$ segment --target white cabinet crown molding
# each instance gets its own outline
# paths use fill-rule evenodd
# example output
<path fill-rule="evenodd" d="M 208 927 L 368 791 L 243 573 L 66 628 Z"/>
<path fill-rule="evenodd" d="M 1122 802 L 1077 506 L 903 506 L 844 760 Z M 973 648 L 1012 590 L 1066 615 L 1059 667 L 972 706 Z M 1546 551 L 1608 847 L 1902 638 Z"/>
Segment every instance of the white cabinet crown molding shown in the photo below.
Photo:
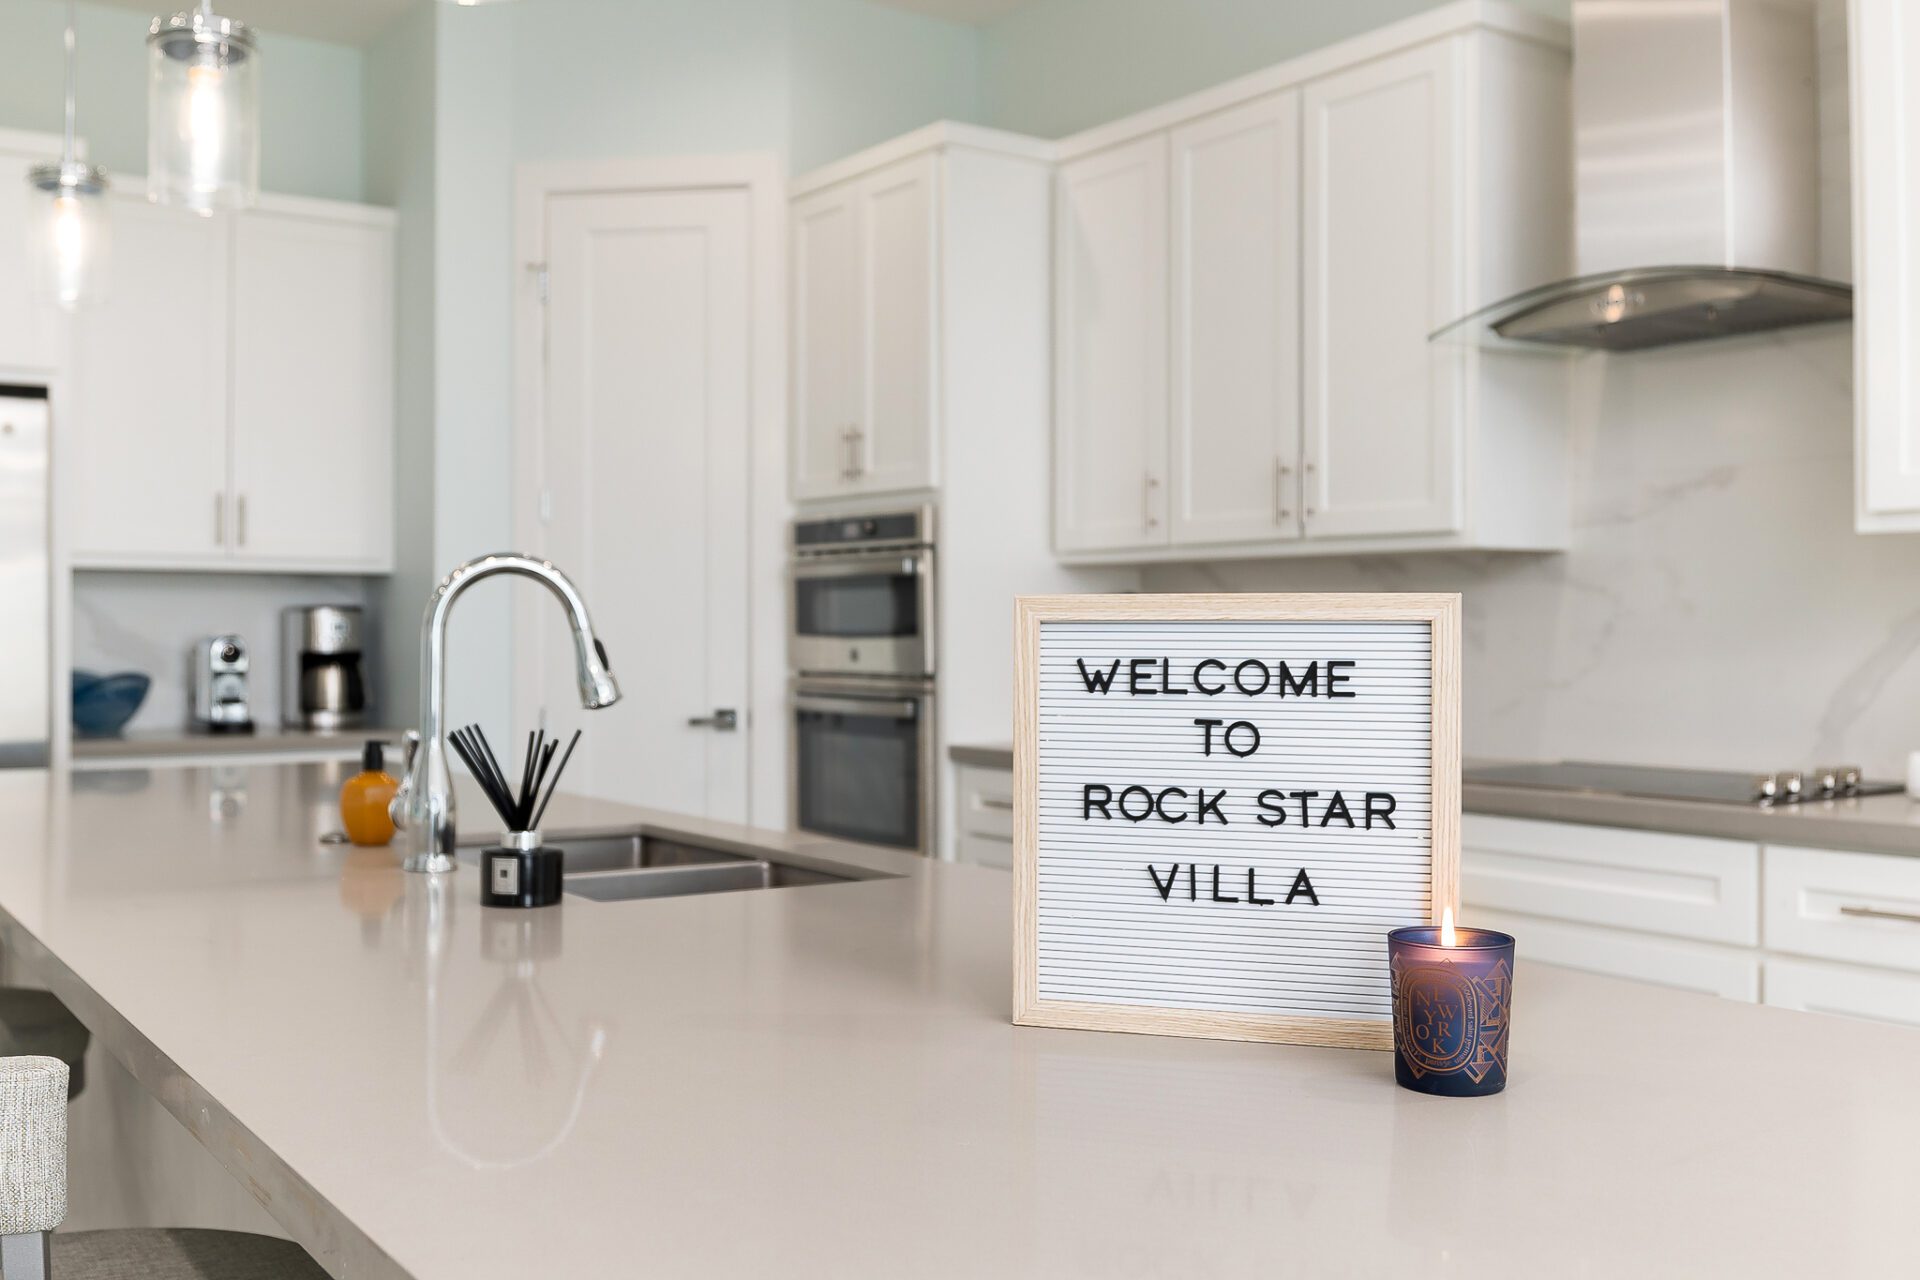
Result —
<path fill-rule="evenodd" d="M 1012 132 L 952 121 L 938 121 L 792 178 L 788 185 L 789 198 L 796 200 L 824 189 L 860 177 L 921 153 L 966 148 L 1044 164 L 1051 163 L 1056 155 L 1055 143 Z"/>

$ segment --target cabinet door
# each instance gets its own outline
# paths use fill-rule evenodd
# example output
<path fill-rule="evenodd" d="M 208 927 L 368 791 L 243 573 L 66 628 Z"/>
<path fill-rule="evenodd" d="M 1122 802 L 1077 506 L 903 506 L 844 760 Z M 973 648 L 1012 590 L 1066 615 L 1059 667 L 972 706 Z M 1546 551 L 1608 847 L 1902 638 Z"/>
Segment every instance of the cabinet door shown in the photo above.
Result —
<path fill-rule="evenodd" d="M 935 236 L 937 160 L 925 154 L 887 168 L 861 182 L 859 218 L 864 266 L 865 398 L 853 439 L 854 489 L 866 493 L 930 488 L 935 482 L 936 315 Z"/>
<path fill-rule="evenodd" d="M 0 368 L 48 369 L 57 363 L 57 342 L 62 330 L 60 311 L 46 300 L 37 280 L 33 249 L 37 239 L 31 219 L 48 216 L 42 199 L 28 188 L 27 175 L 33 164 L 54 158 L 58 152 L 58 141 L 49 139 L 50 150 L 43 154 L 0 150 Z"/>
<path fill-rule="evenodd" d="M 109 296 L 100 304 L 80 311 L 74 328 L 73 556 L 83 564 L 165 567 L 225 562 L 231 518 L 228 502 L 228 220 L 153 205 L 129 191 L 108 196 L 114 259 Z"/>
<path fill-rule="evenodd" d="M 853 490 L 853 434 L 863 417 L 865 393 L 862 260 L 858 191 L 851 185 L 840 185 L 801 199 L 792 207 L 792 336 L 793 496 L 800 500 L 836 496 Z"/>
<path fill-rule="evenodd" d="M 1309 538 L 1449 532 L 1460 526 L 1461 428 L 1464 350 L 1428 344 L 1428 334 L 1459 311 L 1464 255 L 1457 210 L 1461 186 L 1459 58 L 1452 41 L 1439 41 L 1309 83 L 1303 91 L 1304 247 L 1305 530 Z"/>
<path fill-rule="evenodd" d="M 1902 17 L 1908 0 L 1853 0 L 1850 86 L 1853 141 L 1852 196 L 1854 209 L 1855 357 L 1856 526 L 1863 532 L 1920 530 L 1920 363 L 1912 355 L 1920 346 L 1920 249 L 1909 230 L 1920 220 L 1920 102 L 1910 85 L 1920 64 L 1920 23 Z"/>
<path fill-rule="evenodd" d="M 384 224 L 252 210 L 234 223 L 232 429 L 234 510 L 231 541 L 235 558 L 270 564 L 386 570 L 392 561 L 392 230 Z"/>
<path fill-rule="evenodd" d="M 1753 950 L 1681 940 L 1521 914 L 1514 914 L 1466 906 L 1461 914 L 1464 923 L 1511 933 L 1521 940 L 1525 959 L 1751 1003 L 1760 999 L 1761 955 Z"/>
<path fill-rule="evenodd" d="M 1168 138 L 1159 134 L 1064 164 L 1056 181 L 1056 288 L 1055 543 L 1061 553 L 1167 546 L 1168 376 Z"/>
<path fill-rule="evenodd" d="M 1768 957 L 1764 965 L 1765 1004 L 1803 1011 L 1845 1015 L 1920 1027 L 1920 976 L 1844 965 Z"/>
<path fill-rule="evenodd" d="M 1176 544 L 1281 540 L 1299 536 L 1299 114 L 1297 93 L 1289 90 L 1175 130 L 1172 136 L 1172 322 L 1171 537 Z"/>

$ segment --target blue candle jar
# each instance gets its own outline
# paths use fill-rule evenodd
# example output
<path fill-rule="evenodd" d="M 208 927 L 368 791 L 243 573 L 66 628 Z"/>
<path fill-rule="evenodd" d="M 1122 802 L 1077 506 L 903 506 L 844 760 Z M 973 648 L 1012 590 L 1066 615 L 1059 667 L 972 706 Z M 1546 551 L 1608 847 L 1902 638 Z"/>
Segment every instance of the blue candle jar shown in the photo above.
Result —
<path fill-rule="evenodd" d="M 1481 1096 L 1499 1092 L 1506 1085 L 1514 950 L 1514 937 L 1492 930 L 1452 927 L 1450 910 L 1444 925 L 1396 928 L 1387 936 L 1392 998 L 1396 1082 L 1410 1090 L 1442 1096 Z"/>

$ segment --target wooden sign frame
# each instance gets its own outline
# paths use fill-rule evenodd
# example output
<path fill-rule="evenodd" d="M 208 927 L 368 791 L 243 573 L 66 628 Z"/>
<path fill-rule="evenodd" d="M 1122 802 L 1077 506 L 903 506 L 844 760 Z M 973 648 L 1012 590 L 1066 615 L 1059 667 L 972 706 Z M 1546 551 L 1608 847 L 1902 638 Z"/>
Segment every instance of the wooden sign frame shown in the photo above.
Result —
<path fill-rule="evenodd" d="M 1436 924 L 1445 906 L 1457 907 L 1460 829 L 1460 598 L 1458 594 L 1369 593 L 1365 594 L 1224 594 L 1030 596 L 1016 600 L 1014 779 L 1015 802 L 1013 1020 L 1022 1025 L 1375 1049 L 1391 1048 L 1391 1020 L 1270 1014 L 1040 998 L 1039 811 L 1041 634 L 1048 623 L 1419 622 L 1429 625 L 1431 642 L 1430 777 L 1431 910 Z M 1386 982 L 1384 928 L 1380 941 L 1382 983 Z"/>

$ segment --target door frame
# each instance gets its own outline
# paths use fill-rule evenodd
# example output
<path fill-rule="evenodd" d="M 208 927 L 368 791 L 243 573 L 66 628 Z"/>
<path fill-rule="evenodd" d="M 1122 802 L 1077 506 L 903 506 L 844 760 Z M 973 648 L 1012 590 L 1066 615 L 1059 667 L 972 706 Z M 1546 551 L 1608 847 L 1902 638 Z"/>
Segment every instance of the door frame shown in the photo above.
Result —
<path fill-rule="evenodd" d="M 785 732 L 785 599 L 786 532 L 791 513 L 787 492 L 787 435 L 785 319 L 786 183 L 782 162 L 773 151 L 732 154 L 529 162 L 515 168 L 513 290 L 514 294 L 513 525 L 516 543 L 527 548 L 539 545 L 540 461 L 546 399 L 545 304 L 541 291 L 547 233 L 546 205 L 552 196 L 729 189 L 746 191 L 750 206 L 748 519 L 747 692 L 740 731 L 747 734 L 748 821 L 754 826 L 785 827 L 787 818 L 787 736 Z M 517 718 L 534 672 L 529 664 L 516 663 L 512 696 Z M 637 675 L 627 685 L 632 696 L 647 696 Z"/>

